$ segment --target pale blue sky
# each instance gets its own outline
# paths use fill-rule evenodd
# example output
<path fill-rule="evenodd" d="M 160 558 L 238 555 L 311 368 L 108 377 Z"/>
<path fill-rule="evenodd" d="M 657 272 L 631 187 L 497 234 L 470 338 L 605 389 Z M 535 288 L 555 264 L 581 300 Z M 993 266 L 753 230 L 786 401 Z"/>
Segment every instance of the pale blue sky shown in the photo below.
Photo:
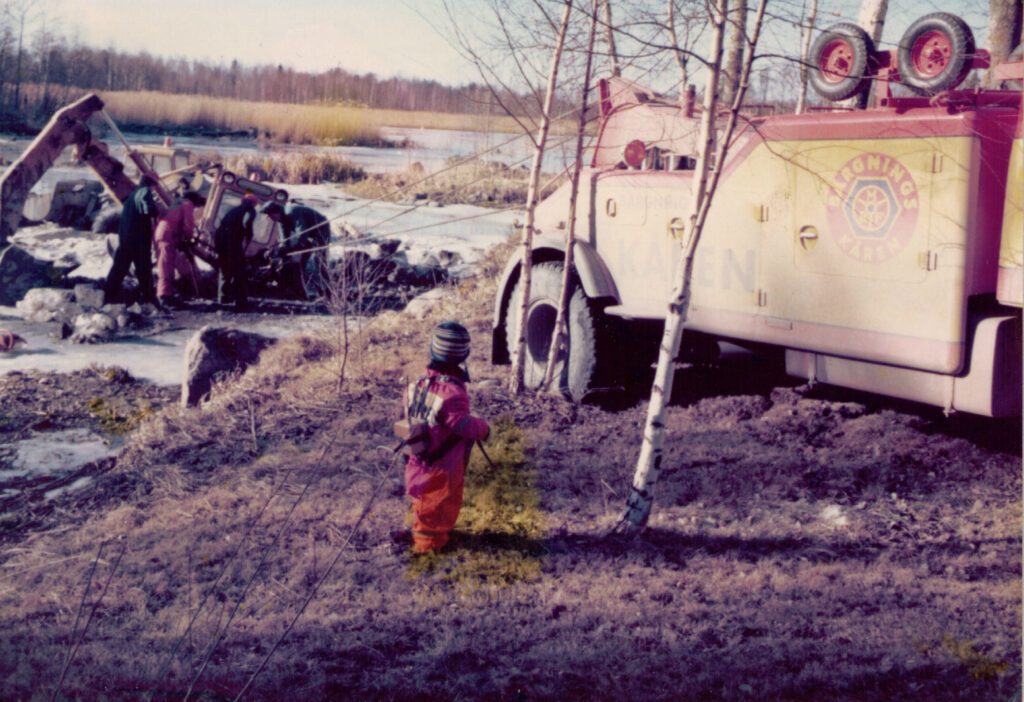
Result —
<path fill-rule="evenodd" d="M 373 72 L 384 77 L 398 75 L 457 83 L 473 80 L 475 76 L 446 41 L 415 10 L 416 0 L 159 0 L 44 0 L 44 13 L 63 35 L 73 35 L 76 29 L 83 43 L 95 47 L 111 46 L 122 51 L 145 50 L 156 56 L 203 59 L 226 64 L 235 59 L 246 65 L 283 64 L 299 69 L 320 72 L 337 66 L 357 73 Z"/>
<path fill-rule="evenodd" d="M 437 0 L 43 0 L 36 6 L 61 35 L 78 36 L 85 45 L 128 51 L 145 50 L 156 56 L 196 59 L 226 64 L 235 59 L 246 65 L 280 64 L 317 73 L 335 67 L 358 73 L 372 72 L 381 77 L 398 76 L 431 79 L 452 85 L 479 80 L 478 74 L 434 27 L 444 25 Z M 979 46 L 986 46 L 987 0 L 891 0 L 881 48 L 891 48 L 913 19 L 939 9 L 961 15 L 972 26 Z M 861 0 L 819 0 L 818 27 L 841 21 L 856 21 Z M 762 51 L 785 54 L 798 49 L 799 39 L 791 23 L 774 23 L 765 33 Z M 798 16 L 806 0 L 775 0 L 769 4 L 778 12 Z M 474 0 L 460 0 L 453 5 L 464 10 L 474 7 Z M 434 18 L 429 23 L 422 15 Z"/>

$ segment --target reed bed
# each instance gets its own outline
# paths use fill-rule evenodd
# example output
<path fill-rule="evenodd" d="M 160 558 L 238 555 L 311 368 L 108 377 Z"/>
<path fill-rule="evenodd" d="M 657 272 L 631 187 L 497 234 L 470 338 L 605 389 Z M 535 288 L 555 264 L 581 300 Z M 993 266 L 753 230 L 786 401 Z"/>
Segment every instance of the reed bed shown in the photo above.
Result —
<path fill-rule="evenodd" d="M 141 91 L 137 92 L 105 92 L 101 94 L 109 114 L 119 124 L 185 127 L 229 131 L 250 131 L 277 143 L 337 145 L 384 145 L 379 130 L 383 127 L 395 127 L 504 132 L 514 133 L 522 130 L 511 117 L 375 109 L 348 105 L 292 104 L 244 101 L 196 95 L 179 95 Z"/>

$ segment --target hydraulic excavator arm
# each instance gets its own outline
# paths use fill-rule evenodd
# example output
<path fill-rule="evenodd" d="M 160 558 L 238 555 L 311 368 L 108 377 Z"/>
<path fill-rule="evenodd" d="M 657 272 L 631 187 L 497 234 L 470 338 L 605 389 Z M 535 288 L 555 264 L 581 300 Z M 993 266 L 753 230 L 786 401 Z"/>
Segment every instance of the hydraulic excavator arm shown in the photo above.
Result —
<path fill-rule="evenodd" d="M 94 138 L 86 123 L 91 116 L 103 110 L 103 103 L 97 94 L 89 94 L 55 113 L 51 120 L 30 145 L 0 178 L 0 249 L 6 246 L 18 228 L 26 200 L 32 188 L 52 165 L 67 146 L 74 146 L 76 158 L 90 166 L 113 197 L 122 202 L 137 185 L 124 174 L 124 164 L 109 155 L 106 145 Z M 165 192 L 160 192 L 165 205 L 169 200 Z"/>

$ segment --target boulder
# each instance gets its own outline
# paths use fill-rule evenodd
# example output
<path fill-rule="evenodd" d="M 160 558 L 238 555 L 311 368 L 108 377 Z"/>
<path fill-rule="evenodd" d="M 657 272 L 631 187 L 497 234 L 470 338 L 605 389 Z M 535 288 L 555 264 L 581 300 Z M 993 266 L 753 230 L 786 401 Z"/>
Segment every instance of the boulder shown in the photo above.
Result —
<path fill-rule="evenodd" d="M 81 283 L 74 286 L 73 291 L 75 301 L 84 308 L 100 309 L 103 305 L 104 294 L 102 290 L 93 285 L 85 283 Z"/>
<path fill-rule="evenodd" d="M 273 338 L 229 328 L 209 326 L 204 326 L 193 335 L 186 344 L 184 357 L 185 369 L 181 400 L 182 407 L 195 406 L 208 396 L 214 383 L 241 372 L 246 368 L 256 362 L 261 352 L 275 342 Z"/>
<path fill-rule="evenodd" d="M 30 290 L 50 285 L 59 275 L 50 264 L 39 260 L 17 246 L 10 245 L 0 250 L 0 305 L 13 306 Z"/>
<path fill-rule="evenodd" d="M 411 316 L 418 319 L 423 319 L 442 301 L 452 295 L 452 288 L 440 287 L 435 287 L 413 298 L 405 307 L 405 312 Z"/>
<path fill-rule="evenodd" d="M 76 343 L 97 343 L 111 339 L 116 333 L 118 329 L 118 324 L 116 319 L 101 312 L 82 313 L 75 317 L 73 324 L 74 329 L 71 335 L 71 340 Z"/>

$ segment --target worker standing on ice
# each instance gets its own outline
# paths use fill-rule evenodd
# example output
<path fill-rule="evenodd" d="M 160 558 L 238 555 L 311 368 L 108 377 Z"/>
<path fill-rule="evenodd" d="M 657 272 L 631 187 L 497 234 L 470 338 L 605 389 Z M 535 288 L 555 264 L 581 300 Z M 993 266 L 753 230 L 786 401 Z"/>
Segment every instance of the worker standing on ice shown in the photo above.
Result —
<path fill-rule="evenodd" d="M 254 232 L 253 228 L 256 216 L 256 198 L 247 193 L 239 205 L 235 206 L 226 213 L 214 233 L 214 246 L 217 257 L 219 271 L 218 292 L 218 301 L 222 303 L 233 301 L 238 310 L 248 307 L 248 285 L 245 258 L 245 250 L 253 238 Z"/>
<path fill-rule="evenodd" d="M 159 213 L 153 191 L 155 181 L 148 175 L 143 175 L 139 184 L 124 202 L 119 225 L 118 246 L 104 287 L 104 304 L 118 301 L 123 297 L 121 286 L 130 267 L 134 267 L 139 284 L 139 298 L 141 302 L 154 302 L 152 275 L 152 245 L 153 225 Z"/>
<path fill-rule="evenodd" d="M 189 282 L 195 292 L 192 264 L 182 249 L 193 234 L 195 229 L 194 208 L 203 204 L 203 196 L 194 191 L 188 191 L 175 205 L 165 211 L 158 219 L 153 237 L 157 253 L 157 300 L 162 306 L 172 308 L 180 306 L 179 300 L 175 293 L 175 280 L 176 274 Z"/>
<path fill-rule="evenodd" d="M 457 519 L 462 503 L 465 470 L 474 441 L 483 441 L 489 434 L 489 424 L 483 419 L 472 415 L 466 386 L 469 376 L 463 365 L 470 352 L 470 336 L 466 328 L 457 322 L 449 321 L 440 324 L 433 330 L 430 343 L 430 360 L 424 377 L 409 385 L 404 396 L 403 405 L 405 418 L 425 421 L 428 440 L 423 452 L 410 455 L 405 470 L 406 493 L 412 498 L 415 518 L 412 531 L 414 552 L 436 551 L 446 544 Z"/>

